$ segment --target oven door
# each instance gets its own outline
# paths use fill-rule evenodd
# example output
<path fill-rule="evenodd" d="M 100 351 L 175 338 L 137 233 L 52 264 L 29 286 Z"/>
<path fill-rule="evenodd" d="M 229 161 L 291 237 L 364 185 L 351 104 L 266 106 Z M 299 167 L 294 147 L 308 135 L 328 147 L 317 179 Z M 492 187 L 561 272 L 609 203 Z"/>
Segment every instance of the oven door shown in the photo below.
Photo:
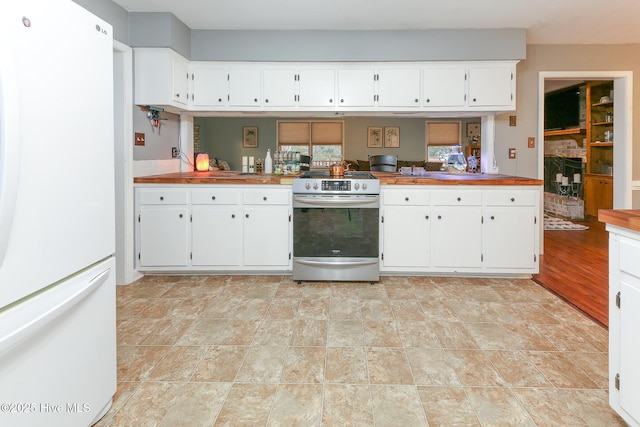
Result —
<path fill-rule="evenodd" d="M 331 195 L 295 195 L 293 201 L 293 251 L 294 257 L 360 257 L 377 258 L 379 250 L 379 195 L 359 195 L 355 196 Z"/>
<path fill-rule="evenodd" d="M 370 281 L 379 279 L 379 195 L 293 195 L 293 280 L 361 280 Z"/>

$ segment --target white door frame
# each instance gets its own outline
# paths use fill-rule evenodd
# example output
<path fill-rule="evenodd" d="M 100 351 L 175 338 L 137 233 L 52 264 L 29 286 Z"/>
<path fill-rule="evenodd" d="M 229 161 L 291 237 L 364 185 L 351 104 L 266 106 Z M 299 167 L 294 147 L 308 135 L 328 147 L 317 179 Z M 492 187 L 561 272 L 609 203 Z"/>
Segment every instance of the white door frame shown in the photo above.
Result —
<path fill-rule="evenodd" d="M 538 141 L 544 141 L 544 83 L 546 79 L 586 80 L 613 80 L 615 105 L 614 112 L 614 133 L 615 137 L 614 150 L 614 171 L 613 208 L 618 209 L 630 209 L 632 205 L 632 152 L 633 130 L 633 71 L 540 71 L 539 75 L 538 88 Z M 538 146 L 538 175 L 541 180 L 544 176 L 544 142 Z"/>
<path fill-rule="evenodd" d="M 116 280 L 118 285 L 128 284 L 143 276 L 135 270 L 134 239 L 134 207 L 133 184 L 133 70 L 132 48 L 114 39 L 113 49 L 114 61 L 114 143 L 115 166 L 116 228 Z"/>

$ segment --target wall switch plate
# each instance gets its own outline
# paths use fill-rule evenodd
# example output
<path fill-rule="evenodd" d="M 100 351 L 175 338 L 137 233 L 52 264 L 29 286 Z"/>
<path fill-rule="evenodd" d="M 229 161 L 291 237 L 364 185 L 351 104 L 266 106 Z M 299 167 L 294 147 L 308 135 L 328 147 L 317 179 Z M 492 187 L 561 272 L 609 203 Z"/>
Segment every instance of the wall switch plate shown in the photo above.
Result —
<path fill-rule="evenodd" d="M 516 116 L 509 116 L 509 125 L 512 126 L 516 126 Z"/>
<path fill-rule="evenodd" d="M 535 148 L 535 137 L 528 137 L 528 148 Z"/>
<path fill-rule="evenodd" d="M 138 146 L 144 146 L 145 144 L 145 134 L 143 133 L 136 132 L 135 135 L 135 145 Z"/>
<path fill-rule="evenodd" d="M 516 157 L 516 148 L 509 148 L 509 159 L 515 159 Z"/>

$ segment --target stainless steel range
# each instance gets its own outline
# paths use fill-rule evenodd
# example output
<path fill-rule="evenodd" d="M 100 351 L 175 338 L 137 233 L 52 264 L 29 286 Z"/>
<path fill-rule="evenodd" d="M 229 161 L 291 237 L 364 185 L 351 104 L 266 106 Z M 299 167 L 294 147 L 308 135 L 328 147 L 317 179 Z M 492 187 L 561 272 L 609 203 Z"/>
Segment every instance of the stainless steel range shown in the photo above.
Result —
<path fill-rule="evenodd" d="M 368 172 L 347 172 L 342 176 L 331 176 L 326 172 L 309 171 L 293 181 L 293 280 L 300 282 L 304 280 L 337 281 L 379 281 L 379 227 L 380 181 Z"/>

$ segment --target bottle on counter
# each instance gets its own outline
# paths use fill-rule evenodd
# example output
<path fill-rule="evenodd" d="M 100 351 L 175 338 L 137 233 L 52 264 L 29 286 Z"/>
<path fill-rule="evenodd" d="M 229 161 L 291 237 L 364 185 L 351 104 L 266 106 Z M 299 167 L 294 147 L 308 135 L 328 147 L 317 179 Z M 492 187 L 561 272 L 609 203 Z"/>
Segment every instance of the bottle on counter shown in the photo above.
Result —
<path fill-rule="evenodd" d="M 264 161 L 264 173 L 267 174 L 272 174 L 273 172 L 273 161 L 271 157 L 270 149 L 267 149 L 267 153 L 265 158 Z"/>

